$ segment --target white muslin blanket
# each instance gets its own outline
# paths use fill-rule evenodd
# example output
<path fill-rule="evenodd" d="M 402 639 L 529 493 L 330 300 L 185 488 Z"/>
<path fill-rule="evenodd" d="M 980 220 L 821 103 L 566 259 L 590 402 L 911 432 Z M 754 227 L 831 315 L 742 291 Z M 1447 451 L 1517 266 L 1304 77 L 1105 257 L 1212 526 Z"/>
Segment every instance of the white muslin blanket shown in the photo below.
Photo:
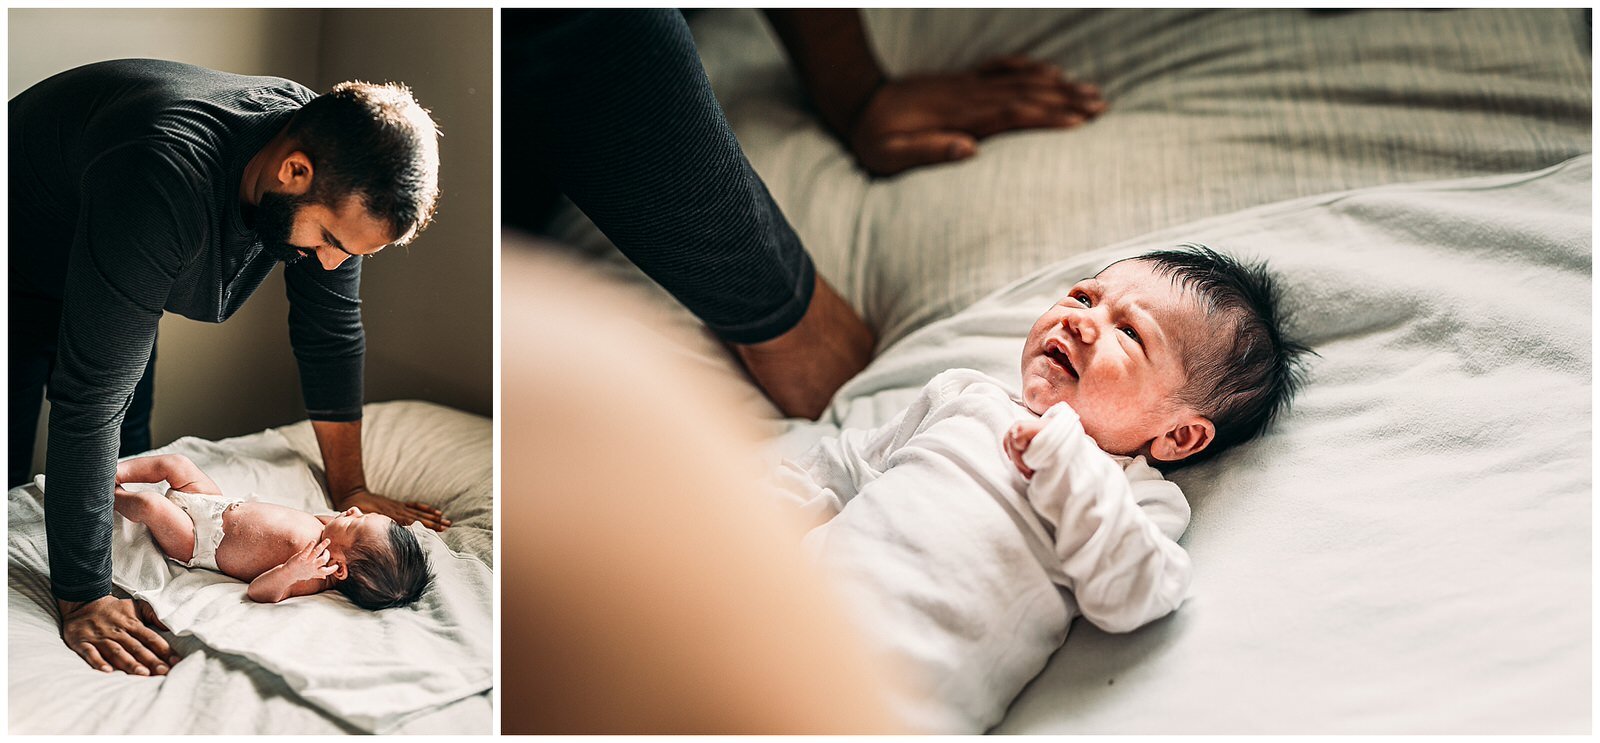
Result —
<path fill-rule="evenodd" d="M 453 552 L 437 534 L 418 525 L 410 526 L 426 556 L 434 579 L 422 597 L 411 606 L 375 612 L 363 609 L 332 591 L 272 604 L 253 603 L 246 595 L 247 584 L 215 571 L 185 568 L 165 559 L 146 528 L 116 515 L 113 537 L 114 584 L 150 605 L 173 633 L 195 636 L 215 652 L 246 657 L 275 674 L 307 702 L 363 730 L 383 733 L 422 713 L 490 689 L 493 678 L 492 570 L 476 557 Z M 186 438 L 153 454 L 180 448 L 228 494 L 318 513 L 333 513 L 306 463 L 281 435 L 268 431 L 246 452 L 214 442 Z M 131 485 L 164 493 L 165 484 Z M 35 487 L 46 485 L 40 475 Z"/>

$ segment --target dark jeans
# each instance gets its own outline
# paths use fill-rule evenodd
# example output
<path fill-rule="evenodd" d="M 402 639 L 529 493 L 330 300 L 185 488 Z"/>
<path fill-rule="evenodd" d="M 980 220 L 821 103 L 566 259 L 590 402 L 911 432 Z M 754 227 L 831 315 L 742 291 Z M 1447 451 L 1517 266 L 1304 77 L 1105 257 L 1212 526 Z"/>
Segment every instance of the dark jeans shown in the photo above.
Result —
<path fill-rule="evenodd" d="M 773 339 L 797 325 L 808 307 L 814 285 L 814 266 L 800 241 L 744 155 L 714 95 L 683 14 L 670 9 L 562 11 L 508 8 L 502 15 L 503 212 L 508 223 L 527 225 L 543 207 L 550 181 L 590 218 L 619 250 L 727 342 L 749 344 Z"/>
<path fill-rule="evenodd" d="M 27 294 L 12 287 L 8 301 L 8 488 L 27 483 L 30 479 L 38 419 L 50 377 L 55 369 L 58 330 L 61 313 L 61 303 L 51 298 Z M 119 456 L 127 456 L 151 449 L 150 423 L 156 355 L 153 347 L 143 376 L 136 386 L 126 415 L 121 425 Z"/>

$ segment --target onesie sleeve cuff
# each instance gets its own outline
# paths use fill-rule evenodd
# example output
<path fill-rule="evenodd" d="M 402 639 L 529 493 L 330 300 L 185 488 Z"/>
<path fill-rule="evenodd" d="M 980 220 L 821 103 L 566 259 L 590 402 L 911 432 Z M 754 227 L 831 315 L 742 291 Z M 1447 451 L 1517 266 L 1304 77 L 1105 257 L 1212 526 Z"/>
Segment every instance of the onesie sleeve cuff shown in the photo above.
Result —
<path fill-rule="evenodd" d="M 1027 466 L 1036 471 L 1049 467 L 1071 456 L 1071 450 L 1086 444 L 1098 448 L 1083 430 L 1078 414 L 1066 402 L 1058 402 L 1046 411 L 1041 417 L 1046 426 L 1038 433 L 1023 454 L 1022 459 Z"/>

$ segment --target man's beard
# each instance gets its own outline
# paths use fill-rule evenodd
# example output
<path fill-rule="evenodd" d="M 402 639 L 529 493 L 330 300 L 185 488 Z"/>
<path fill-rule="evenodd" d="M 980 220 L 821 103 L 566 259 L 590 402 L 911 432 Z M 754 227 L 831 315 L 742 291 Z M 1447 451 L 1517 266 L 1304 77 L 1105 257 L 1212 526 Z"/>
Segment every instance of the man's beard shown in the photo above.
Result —
<path fill-rule="evenodd" d="M 307 258 L 306 249 L 298 248 L 289 243 L 296 216 L 303 207 L 310 204 L 311 200 L 304 196 L 292 196 L 270 191 L 262 194 L 253 215 L 255 229 L 266 253 L 287 264 L 292 264 Z"/>

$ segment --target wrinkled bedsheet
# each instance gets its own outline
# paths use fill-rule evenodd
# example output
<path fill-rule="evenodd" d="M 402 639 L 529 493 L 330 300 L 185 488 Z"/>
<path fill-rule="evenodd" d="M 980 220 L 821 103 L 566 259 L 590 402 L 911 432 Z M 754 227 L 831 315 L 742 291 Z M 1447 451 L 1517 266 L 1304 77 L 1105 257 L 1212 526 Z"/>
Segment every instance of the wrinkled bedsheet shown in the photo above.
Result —
<path fill-rule="evenodd" d="M 331 593 L 266 606 L 244 598 L 244 584 L 209 571 L 185 569 L 161 558 L 146 529 L 118 517 L 114 536 L 115 582 L 124 592 L 147 599 L 172 631 L 183 659 L 167 677 L 152 679 L 94 672 L 60 643 L 48 591 L 41 506 L 36 485 L 9 492 L 10 729 L 14 732 L 214 733 L 237 732 L 491 732 L 493 723 L 488 696 L 493 681 L 492 430 L 488 420 L 424 402 L 369 404 L 363 423 L 369 481 L 375 492 L 433 503 L 446 511 L 456 525 L 441 535 L 414 526 L 435 574 L 435 583 L 415 606 L 382 612 L 364 611 Z M 320 486 L 319 456 L 308 423 L 302 423 L 217 442 L 184 438 L 155 452 L 180 452 L 195 460 L 228 493 L 320 512 L 330 512 Z"/>

